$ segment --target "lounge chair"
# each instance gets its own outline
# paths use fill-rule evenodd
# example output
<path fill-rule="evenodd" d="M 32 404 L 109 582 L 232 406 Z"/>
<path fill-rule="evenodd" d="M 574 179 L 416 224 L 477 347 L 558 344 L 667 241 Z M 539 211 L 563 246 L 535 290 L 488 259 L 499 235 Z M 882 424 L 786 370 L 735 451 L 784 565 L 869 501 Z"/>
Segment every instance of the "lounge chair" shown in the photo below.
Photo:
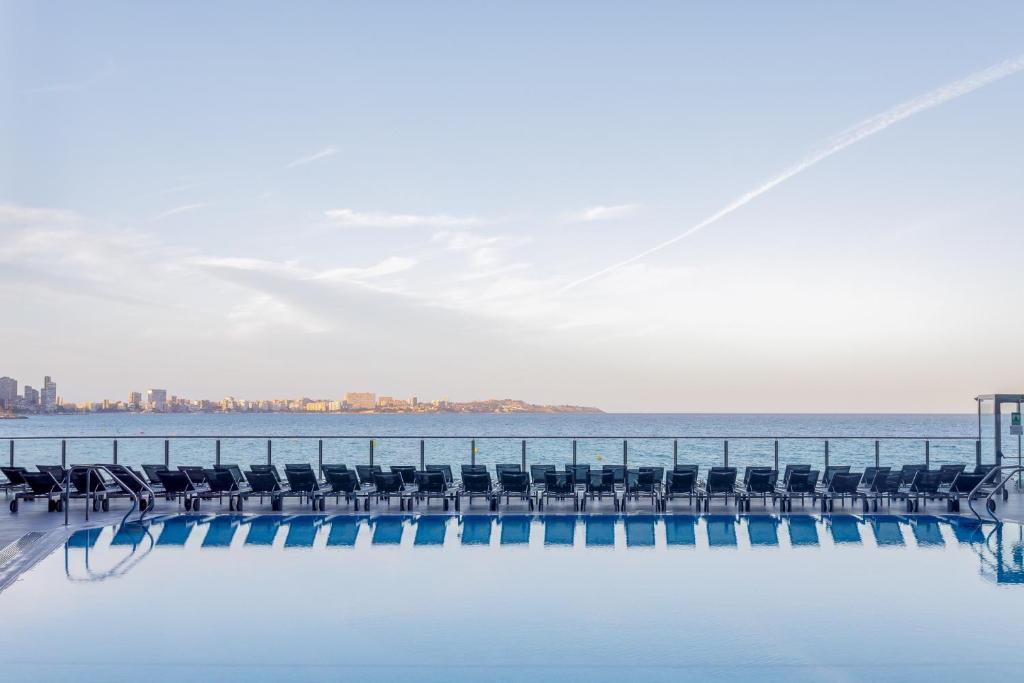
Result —
<path fill-rule="evenodd" d="M 259 495 L 261 504 L 265 496 L 271 500 L 271 511 L 282 511 L 282 501 L 280 497 L 284 489 L 280 481 L 269 471 L 251 470 L 245 474 L 249 487 L 249 493 L 246 499 L 250 496 Z"/>
<path fill-rule="evenodd" d="M 751 511 L 751 498 L 760 497 L 765 507 L 770 496 L 774 508 L 780 495 L 777 488 L 778 471 L 770 468 L 757 468 L 750 473 L 743 491 L 743 501 L 746 511 Z"/>
<path fill-rule="evenodd" d="M 951 512 L 961 512 L 961 500 L 966 499 L 970 496 L 972 492 L 985 478 L 986 474 L 973 474 L 961 473 L 954 480 L 946 492 L 947 504 L 947 510 Z M 986 495 L 979 491 L 979 496 Z"/>
<path fill-rule="evenodd" d="M 74 465 L 69 468 L 67 476 L 72 488 L 71 498 L 85 499 L 87 503 L 91 502 L 94 512 L 101 509 L 105 512 L 109 511 L 110 499 L 125 495 L 123 489 L 101 469 L 91 465 Z"/>
<path fill-rule="evenodd" d="M 591 468 L 590 464 L 565 464 L 565 471 L 571 475 L 573 485 L 581 489 L 585 489 L 588 481 Z"/>
<path fill-rule="evenodd" d="M 787 464 L 785 467 L 781 478 L 780 485 L 783 489 L 788 484 L 790 477 L 794 472 L 807 472 L 811 470 L 811 464 Z"/>
<path fill-rule="evenodd" d="M 197 485 L 192 480 L 187 472 L 182 470 L 164 470 L 156 473 L 163 487 L 165 495 L 168 500 L 176 500 L 179 504 L 183 503 L 186 510 L 200 510 L 199 498 L 193 499 L 197 491 Z"/>
<path fill-rule="evenodd" d="M 426 500 L 428 508 L 431 499 L 441 499 L 443 510 L 447 511 L 449 507 L 449 501 L 455 501 L 455 489 L 448 484 L 442 471 L 423 471 L 415 472 L 416 489 L 414 496 L 417 503 Z"/>
<path fill-rule="evenodd" d="M 533 510 L 534 506 L 533 494 L 528 473 L 520 471 L 506 469 L 501 471 L 499 483 L 500 487 L 495 494 L 495 510 L 500 505 L 500 501 L 503 495 L 507 506 L 513 497 L 526 502 L 529 510 Z"/>
<path fill-rule="evenodd" d="M 493 495 L 493 488 L 490 475 L 486 470 L 482 472 L 463 471 L 461 487 L 456 492 L 456 511 L 461 510 L 461 497 L 465 495 L 471 508 L 474 497 L 486 499 L 491 510 L 496 510 L 496 504 Z"/>
<path fill-rule="evenodd" d="M 415 484 L 416 476 L 416 466 L 398 466 L 392 465 L 390 468 L 391 472 L 399 474 L 406 489 L 410 489 Z"/>
<path fill-rule="evenodd" d="M 663 495 L 665 478 L 665 468 L 662 466 L 641 466 L 637 468 L 640 471 L 651 471 L 653 474 L 654 484 L 659 496 Z"/>
<path fill-rule="evenodd" d="M 230 511 L 241 511 L 243 507 L 242 499 L 245 493 L 236 481 L 234 476 L 229 469 L 215 469 L 211 468 L 204 471 L 205 479 L 205 485 L 196 487 L 193 497 L 193 509 L 197 508 L 195 502 L 200 499 L 207 500 L 217 499 L 222 503 L 224 495 L 228 497 Z"/>
<path fill-rule="evenodd" d="M 721 497 L 727 505 L 730 497 L 734 497 L 734 504 L 739 506 L 741 497 L 736 488 L 737 469 L 733 467 L 712 467 L 701 491 L 705 512 L 709 512 L 712 499 Z"/>
<path fill-rule="evenodd" d="M 400 510 L 405 510 L 405 502 L 409 495 L 405 488 L 403 480 L 400 474 L 395 472 L 383 473 L 385 472 L 376 472 L 373 477 L 374 486 L 372 496 L 379 502 L 385 500 L 390 507 L 392 497 L 398 497 Z M 366 499 L 366 509 L 369 509 L 370 497 Z"/>
<path fill-rule="evenodd" d="M 844 465 L 831 465 L 826 467 L 822 475 L 821 483 L 819 487 L 820 493 L 824 493 L 828 488 L 834 475 L 838 473 L 849 473 L 851 468 L 850 466 Z"/>
<path fill-rule="evenodd" d="M 542 510 L 547 502 L 553 498 L 560 501 L 572 498 L 574 510 L 579 511 L 579 502 L 576 489 L 574 472 L 569 471 L 561 472 L 546 472 L 544 489 L 541 493 L 538 502 L 538 510 Z"/>
<path fill-rule="evenodd" d="M 530 468 L 531 483 L 535 492 L 539 492 L 544 487 L 546 473 L 555 471 L 557 470 L 556 465 L 540 464 L 538 465 L 531 465 Z"/>
<path fill-rule="evenodd" d="M 520 464 L 499 463 L 494 465 L 495 473 L 495 479 L 497 482 L 501 482 L 503 473 L 508 472 L 518 473 L 522 472 L 522 468 Z"/>
<path fill-rule="evenodd" d="M 312 509 L 322 512 L 326 509 L 326 495 L 331 492 L 330 486 L 322 485 L 311 466 L 305 463 L 285 464 L 285 474 L 288 484 L 288 488 L 279 494 L 279 498 L 298 497 L 301 505 L 307 499 Z"/>
<path fill-rule="evenodd" d="M 816 469 L 807 471 L 796 471 L 792 472 L 783 492 L 783 502 L 787 511 L 791 512 L 793 499 L 798 496 L 803 507 L 806 497 L 811 496 L 812 505 L 816 504 L 819 496 L 817 485 L 819 473 Z"/>
<path fill-rule="evenodd" d="M 36 465 L 37 471 L 44 472 L 51 474 L 59 483 L 63 484 L 67 473 L 67 469 L 60 465 L 42 465 Z"/>
<path fill-rule="evenodd" d="M 653 508 L 660 509 L 660 500 L 659 491 L 654 479 L 654 471 L 648 468 L 641 468 L 636 470 L 627 470 L 626 477 L 626 487 L 622 502 L 622 509 L 625 510 L 627 500 L 631 498 L 638 502 L 641 496 L 649 497 Z"/>
<path fill-rule="evenodd" d="M 858 498 L 862 500 L 864 513 L 869 511 L 868 496 L 858 488 L 862 478 L 862 473 L 840 472 L 835 472 L 829 483 L 822 498 L 822 512 L 826 512 L 826 504 L 828 511 L 834 510 L 834 500 L 839 499 L 844 506 L 848 497 L 852 506 Z"/>
<path fill-rule="evenodd" d="M 940 479 L 940 490 L 948 490 L 948 489 L 957 476 L 965 471 L 965 466 L 961 464 L 951 465 L 946 464 L 939 467 Z"/>
<path fill-rule="evenodd" d="M 27 468 L 15 466 L 16 467 L 0 467 L 0 471 L 5 476 L 6 480 L 0 484 L 4 488 L 5 496 L 20 488 L 23 489 L 27 488 L 27 483 L 22 475 L 29 470 Z"/>
<path fill-rule="evenodd" d="M 355 468 L 362 488 L 372 488 L 375 474 L 382 472 L 382 468 L 378 465 L 356 465 Z"/>
<path fill-rule="evenodd" d="M 426 464 L 424 468 L 425 471 L 439 471 L 444 475 L 447 486 L 452 487 L 456 486 L 453 476 L 452 466 L 448 464 Z"/>
<path fill-rule="evenodd" d="M 662 501 L 662 510 L 666 512 L 668 502 L 676 498 L 686 497 L 691 507 L 696 496 L 698 507 L 701 503 L 698 494 L 696 468 L 692 470 L 688 469 L 680 471 L 673 470 L 666 474 L 665 492 Z"/>
<path fill-rule="evenodd" d="M 40 498 L 47 500 L 48 512 L 59 512 L 64 510 L 64 502 L 63 489 L 60 482 L 53 477 L 50 472 L 31 472 L 26 470 L 18 474 L 22 483 L 18 484 L 9 503 L 10 513 L 17 513 L 19 509 L 19 501 Z"/>
<path fill-rule="evenodd" d="M 345 497 L 346 504 L 351 501 L 355 511 L 359 511 L 359 498 L 368 496 L 361 489 L 358 476 L 355 471 L 346 469 L 342 470 L 334 468 L 329 469 L 325 468 L 324 473 L 330 494 L 335 494 L 336 503 L 340 503 L 341 497 Z"/>
<path fill-rule="evenodd" d="M 580 509 L 585 511 L 588 497 L 591 502 L 596 498 L 599 502 L 606 496 L 610 496 L 613 502 L 615 512 L 619 511 L 619 502 L 616 494 L 615 475 L 613 471 L 605 469 L 598 471 L 591 471 L 584 497 L 580 504 Z"/>
<path fill-rule="evenodd" d="M 873 492 L 873 487 L 876 477 L 880 474 L 886 475 L 891 471 L 891 467 L 872 467 L 866 467 L 862 476 L 860 484 L 860 488 L 862 492 L 869 494 Z"/>
<path fill-rule="evenodd" d="M 206 471 L 202 466 L 182 465 L 178 467 L 178 471 L 187 473 L 192 482 L 197 485 L 206 483 Z"/>

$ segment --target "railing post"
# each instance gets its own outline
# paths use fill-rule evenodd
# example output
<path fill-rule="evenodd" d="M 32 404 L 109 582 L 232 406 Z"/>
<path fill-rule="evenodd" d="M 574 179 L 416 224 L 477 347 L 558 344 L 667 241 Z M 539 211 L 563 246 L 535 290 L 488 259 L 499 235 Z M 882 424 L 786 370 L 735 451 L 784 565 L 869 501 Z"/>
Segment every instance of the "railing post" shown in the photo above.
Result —
<path fill-rule="evenodd" d="M 875 460 L 875 465 L 876 469 L 880 467 L 880 447 L 879 440 L 875 440 L 874 444 Z"/>
<path fill-rule="evenodd" d="M 375 444 L 372 438 L 369 442 L 369 464 L 372 469 L 374 462 L 374 448 Z"/>
<path fill-rule="evenodd" d="M 471 465 L 475 466 L 476 456 L 476 452 L 475 439 L 471 439 Z"/>
<path fill-rule="evenodd" d="M 774 442 L 774 468 L 777 473 L 779 469 L 779 443 L 777 439 Z"/>
<path fill-rule="evenodd" d="M 164 442 L 164 461 L 165 469 L 169 468 L 170 459 L 169 446 L 169 440 L 165 439 Z"/>
<path fill-rule="evenodd" d="M 673 469 L 678 465 L 678 439 L 673 440 Z"/>
<path fill-rule="evenodd" d="M 323 439 L 318 439 L 318 479 L 323 479 Z"/>
<path fill-rule="evenodd" d="M 422 439 L 420 439 L 419 447 L 420 453 L 420 469 L 423 470 L 425 469 L 425 441 Z"/>
<path fill-rule="evenodd" d="M 112 455 L 113 459 L 113 464 L 117 465 L 118 461 L 118 443 L 117 439 L 113 439 L 113 451 Z"/>
<path fill-rule="evenodd" d="M 728 440 L 724 440 L 724 467 L 728 467 L 729 455 L 729 445 Z"/>
<path fill-rule="evenodd" d="M 930 444 L 929 440 L 925 440 L 925 459 L 926 469 L 930 469 Z"/>
<path fill-rule="evenodd" d="M 9 466 L 14 468 L 14 459 L 15 443 L 12 438 L 9 443 Z"/>
<path fill-rule="evenodd" d="M 218 467 L 221 463 L 221 442 L 219 438 L 215 442 L 215 463 Z"/>
<path fill-rule="evenodd" d="M 824 446 L 825 449 L 824 454 L 825 470 L 827 471 L 829 464 L 829 441 L 825 439 Z"/>
<path fill-rule="evenodd" d="M 572 463 L 574 467 L 577 463 L 577 441 L 573 438 L 572 445 Z M 13 450 L 13 444 L 12 447 Z"/>
<path fill-rule="evenodd" d="M 272 440 L 268 438 L 267 443 L 267 464 L 268 466 L 272 464 Z"/>
<path fill-rule="evenodd" d="M 980 439 L 975 441 L 976 449 L 976 466 L 980 466 L 982 461 L 981 447 L 981 443 Z"/>
<path fill-rule="evenodd" d="M 62 467 L 67 467 L 66 449 L 66 440 L 61 440 L 61 463 Z M 13 461 L 13 454 L 12 456 L 12 463 Z"/>
<path fill-rule="evenodd" d="M 523 472 L 526 472 L 526 462 L 527 458 L 526 453 L 526 440 L 524 439 L 521 443 L 521 468 Z"/>
<path fill-rule="evenodd" d="M 627 447 L 628 441 L 623 439 L 623 466 L 628 468 L 628 445 Z"/>

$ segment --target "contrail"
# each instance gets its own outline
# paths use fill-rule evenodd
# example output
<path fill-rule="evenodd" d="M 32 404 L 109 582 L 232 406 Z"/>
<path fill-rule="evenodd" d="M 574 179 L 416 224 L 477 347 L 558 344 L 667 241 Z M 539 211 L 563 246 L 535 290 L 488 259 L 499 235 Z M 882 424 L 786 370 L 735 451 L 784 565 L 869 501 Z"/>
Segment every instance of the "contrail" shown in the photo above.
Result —
<path fill-rule="evenodd" d="M 1001 62 L 875 115 L 845 130 L 830 140 L 825 146 L 751 190 L 737 198 L 715 213 L 682 233 L 635 255 L 570 283 L 558 290 L 559 294 L 601 277 L 644 258 L 694 234 L 716 222 L 782 183 L 814 165 L 854 144 L 918 113 L 940 105 L 1016 73 L 1024 69 L 1024 54 Z"/>

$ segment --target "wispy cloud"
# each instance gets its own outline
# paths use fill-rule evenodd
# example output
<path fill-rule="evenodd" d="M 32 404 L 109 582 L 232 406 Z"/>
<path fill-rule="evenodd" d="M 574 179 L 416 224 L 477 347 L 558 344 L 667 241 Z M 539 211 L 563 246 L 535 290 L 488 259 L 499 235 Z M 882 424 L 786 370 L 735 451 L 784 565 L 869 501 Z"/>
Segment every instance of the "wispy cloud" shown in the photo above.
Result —
<path fill-rule="evenodd" d="M 570 282 L 558 291 L 562 293 L 652 255 L 692 235 L 717 222 L 770 190 L 822 161 L 863 140 L 921 112 L 931 109 L 1016 73 L 1024 69 L 1024 54 L 1002 62 L 945 85 L 870 117 L 841 132 L 816 151 L 731 202 L 707 218 L 674 237 L 647 249 L 633 256 Z"/>
<path fill-rule="evenodd" d="M 169 217 L 203 208 L 209 205 L 206 203 L 192 203 L 171 208 L 158 214 L 151 219 L 152 222 L 160 221 Z"/>
<path fill-rule="evenodd" d="M 634 213 L 639 208 L 639 204 L 620 204 L 618 205 L 599 205 L 588 208 L 582 211 L 571 214 L 566 217 L 566 222 L 590 222 L 607 221 L 621 219 Z"/>
<path fill-rule="evenodd" d="M 347 208 L 342 208 L 325 211 L 325 215 L 338 226 L 349 227 L 402 228 L 409 227 L 424 227 L 435 228 L 457 226 L 469 226 L 478 224 L 480 219 L 470 216 L 455 216 L 447 214 L 429 214 L 425 215 L 378 212 L 362 212 Z"/>
<path fill-rule="evenodd" d="M 336 155 L 338 151 L 335 146 L 331 145 L 316 152 L 296 159 L 285 165 L 284 169 L 289 169 L 307 164 Z"/>

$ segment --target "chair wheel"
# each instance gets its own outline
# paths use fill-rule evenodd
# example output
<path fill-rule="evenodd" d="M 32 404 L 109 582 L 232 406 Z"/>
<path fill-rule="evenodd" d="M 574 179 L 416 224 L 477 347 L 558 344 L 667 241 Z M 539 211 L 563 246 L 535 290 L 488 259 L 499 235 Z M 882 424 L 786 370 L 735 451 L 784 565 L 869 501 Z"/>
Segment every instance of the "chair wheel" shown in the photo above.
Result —
<path fill-rule="evenodd" d="M 243 499 L 242 497 L 238 497 L 235 504 L 235 510 L 241 512 L 243 509 Z"/>
<path fill-rule="evenodd" d="M 229 497 L 229 511 L 234 511 L 235 509 L 234 499 L 233 497 Z"/>
<path fill-rule="evenodd" d="M 988 512 L 994 513 L 996 509 L 996 505 L 995 501 L 990 499 L 987 503 L 986 507 L 990 511 Z"/>
<path fill-rule="evenodd" d="M 191 499 L 187 498 L 184 501 L 184 507 L 186 511 L 191 511 L 192 509 L 193 503 Z"/>
<path fill-rule="evenodd" d="M 18 511 L 19 506 L 19 502 L 16 498 L 10 502 L 9 508 L 12 513 L 17 513 Z"/>
<path fill-rule="evenodd" d="M 197 499 L 194 499 L 192 503 L 192 507 L 193 511 L 198 511 L 200 508 L 200 499 L 196 498 Z"/>

